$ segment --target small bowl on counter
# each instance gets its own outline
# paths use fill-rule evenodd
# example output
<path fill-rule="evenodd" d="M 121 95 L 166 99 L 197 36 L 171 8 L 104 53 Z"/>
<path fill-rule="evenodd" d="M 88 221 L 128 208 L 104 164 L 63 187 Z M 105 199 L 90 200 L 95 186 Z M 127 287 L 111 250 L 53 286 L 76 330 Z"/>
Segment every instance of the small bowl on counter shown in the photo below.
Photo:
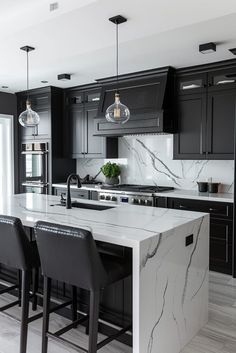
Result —
<path fill-rule="evenodd" d="M 198 186 L 198 191 L 201 192 L 208 192 L 208 182 L 197 182 Z"/>
<path fill-rule="evenodd" d="M 217 193 L 218 193 L 220 183 L 210 182 L 197 182 L 198 186 L 198 191 L 200 192 Z"/>
<path fill-rule="evenodd" d="M 208 192 L 211 193 L 218 193 L 218 191 L 220 183 L 208 183 Z"/>

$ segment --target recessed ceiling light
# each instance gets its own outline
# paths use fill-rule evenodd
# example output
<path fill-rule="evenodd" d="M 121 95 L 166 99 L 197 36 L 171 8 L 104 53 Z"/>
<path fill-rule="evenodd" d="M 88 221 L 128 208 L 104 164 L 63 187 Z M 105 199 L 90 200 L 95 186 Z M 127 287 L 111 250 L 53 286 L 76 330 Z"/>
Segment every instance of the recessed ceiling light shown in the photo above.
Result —
<path fill-rule="evenodd" d="M 10 88 L 7 86 L 3 85 L 2 88 L 5 89 Z"/>
<path fill-rule="evenodd" d="M 236 48 L 233 48 L 228 50 L 234 55 L 236 55 Z"/>
<path fill-rule="evenodd" d="M 44 84 L 49 82 L 46 80 L 42 80 L 41 83 L 45 83 Z"/>
<path fill-rule="evenodd" d="M 201 54 L 206 54 L 216 52 L 216 44 L 212 42 L 208 42 L 210 43 L 206 43 L 199 45 L 199 52 L 203 53 Z"/>
<path fill-rule="evenodd" d="M 57 2 L 52 2 L 54 3 L 50 3 L 50 12 L 57 10 L 59 7 L 59 3 Z"/>
<path fill-rule="evenodd" d="M 60 74 L 57 76 L 58 80 L 66 81 L 71 79 L 71 75 L 69 74 L 63 73 L 65 74 Z"/>

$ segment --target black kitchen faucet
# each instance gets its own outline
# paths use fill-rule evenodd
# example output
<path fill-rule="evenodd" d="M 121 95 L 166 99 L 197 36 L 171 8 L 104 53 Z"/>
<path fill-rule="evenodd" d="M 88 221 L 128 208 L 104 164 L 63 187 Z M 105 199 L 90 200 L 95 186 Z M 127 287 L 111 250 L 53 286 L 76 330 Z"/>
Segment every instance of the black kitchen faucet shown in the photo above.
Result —
<path fill-rule="evenodd" d="M 81 184 L 79 175 L 75 174 L 70 174 L 67 179 L 67 192 L 66 207 L 67 209 L 71 209 L 72 207 L 71 202 L 71 198 L 70 187 L 71 181 L 72 179 L 76 179 L 77 181 L 77 187 L 80 188 L 81 188 L 82 185 Z"/>

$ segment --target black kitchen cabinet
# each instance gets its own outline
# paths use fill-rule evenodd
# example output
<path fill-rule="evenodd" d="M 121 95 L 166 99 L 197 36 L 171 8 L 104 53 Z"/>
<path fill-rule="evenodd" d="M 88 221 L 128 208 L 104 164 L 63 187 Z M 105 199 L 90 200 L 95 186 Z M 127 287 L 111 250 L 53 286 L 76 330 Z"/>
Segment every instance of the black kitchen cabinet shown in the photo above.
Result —
<path fill-rule="evenodd" d="M 220 89 L 215 91 L 210 89 L 208 93 L 207 114 L 207 146 L 206 148 L 207 158 L 212 159 L 234 159 L 234 127 L 236 107 L 236 89 L 224 90 L 226 89 Z"/>
<path fill-rule="evenodd" d="M 216 67 L 207 66 L 192 69 L 194 73 L 187 69 L 184 73 L 178 72 L 176 82 L 176 107 L 178 119 L 178 131 L 174 137 L 174 159 L 180 159 L 199 160 L 204 159 L 229 160 L 234 159 L 234 128 L 236 105 L 236 69 L 232 68 L 217 69 Z"/>
<path fill-rule="evenodd" d="M 52 106 L 51 95 L 53 94 L 50 87 L 48 87 L 45 89 L 31 90 L 29 96 L 30 102 L 31 100 L 31 105 L 32 109 L 38 113 L 40 118 L 40 122 L 38 126 L 38 134 L 37 138 L 47 139 L 51 139 L 51 112 Z M 22 140 L 26 140 L 35 139 L 35 128 L 25 128 L 19 125 L 20 131 L 20 135 Z M 17 94 L 18 110 L 18 115 L 26 109 L 26 103 L 27 97 L 26 92 L 21 92 Z M 42 93 L 42 90 L 46 91 Z"/>
<path fill-rule="evenodd" d="M 206 159 L 206 99 L 202 93 L 197 93 L 195 94 L 188 94 L 179 96 L 177 105 L 178 117 L 178 133 L 174 135 L 174 159 Z"/>
<path fill-rule="evenodd" d="M 30 90 L 29 93 L 32 109 L 38 113 L 40 117 L 40 121 L 38 127 L 38 132 L 37 136 L 34 136 L 35 130 L 34 128 L 25 128 L 18 124 L 17 123 L 18 133 L 18 141 L 16 141 L 17 146 L 19 178 L 15 179 L 15 182 L 20 192 L 25 192 L 25 187 L 22 187 L 22 183 L 25 182 L 25 161 L 21 154 L 22 150 L 22 143 L 33 143 L 31 142 L 47 143 L 48 149 L 46 166 L 45 170 L 46 178 L 48 185 L 47 191 L 52 194 L 52 183 L 64 182 L 69 174 L 75 172 L 76 166 L 75 161 L 69 158 L 63 158 L 63 152 L 64 140 L 63 136 L 64 132 L 63 125 L 63 120 L 64 94 L 62 89 L 50 86 L 37 89 Z M 17 97 L 18 115 L 26 109 L 25 105 L 27 97 L 26 91 L 17 93 Z M 28 188 L 27 191 L 32 190 L 32 188 Z M 47 192 L 44 189 L 43 192 Z"/>
<path fill-rule="evenodd" d="M 196 211 L 210 213 L 210 270 L 211 270 L 228 274 L 232 274 L 232 248 L 233 226 L 233 204 L 224 203 L 220 202 L 214 202 L 198 200 L 194 200 L 174 198 L 168 198 L 168 208 L 178 209 L 182 210 L 191 211 Z"/>
<path fill-rule="evenodd" d="M 73 158 L 118 158 L 118 142 L 117 138 L 107 138 L 94 136 L 94 121 L 97 116 L 98 104 L 100 97 L 100 90 L 91 89 L 91 90 L 68 91 L 66 94 L 66 115 L 65 124 L 69 127 L 68 130 L 67 140 L 70 147 L 67 153 Z"/>

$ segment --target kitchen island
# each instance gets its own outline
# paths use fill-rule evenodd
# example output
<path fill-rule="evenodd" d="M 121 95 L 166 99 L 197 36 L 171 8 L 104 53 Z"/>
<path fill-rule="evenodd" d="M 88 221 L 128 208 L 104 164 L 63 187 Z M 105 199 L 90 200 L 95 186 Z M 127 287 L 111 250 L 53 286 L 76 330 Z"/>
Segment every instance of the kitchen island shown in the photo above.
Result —
<path fill-rule="evenodd" d="M 208 214 L 158 208 L 128 205 L 118 205 L 102 211 L 74 208 L 68 210 L 59 205 L 59 198 L 55 196 L 32 194 L 22 194 L 13 196 L 0 204 L 0 213 L 20 218 L 25 226 L 33 227 L 38 220 L 42 220 L 87 229 L 91 231 L 95 240 L 127 247 L 132 249 L 133 273 L 133 353 L 178 353 L 197 333 L 206 323 L 208 319 L 208 279 L 209 257 L 209 218 Z M 100 202 L 82 200 L 83 203 L 96 205 Z"/>

